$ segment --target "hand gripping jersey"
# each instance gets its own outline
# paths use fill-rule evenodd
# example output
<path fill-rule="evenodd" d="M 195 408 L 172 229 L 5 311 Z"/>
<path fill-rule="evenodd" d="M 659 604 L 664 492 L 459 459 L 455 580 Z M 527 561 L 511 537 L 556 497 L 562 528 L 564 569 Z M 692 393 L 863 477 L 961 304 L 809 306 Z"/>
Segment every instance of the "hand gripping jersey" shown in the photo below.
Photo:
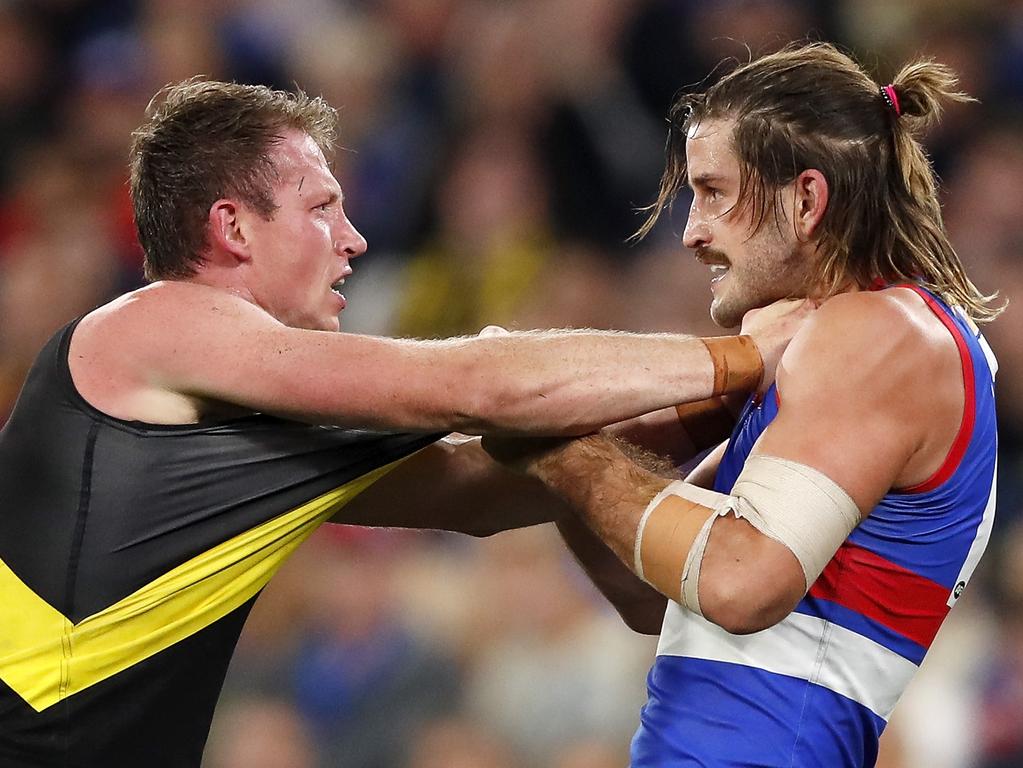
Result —
<path fill-rule="evenodd" d="M 954 337 L 960 352 L 966 397 L 962 424 L 951 450 L 937 474 L 921 485 L 888 493 L 845 542 L 793 613 L 772 628 L 745 636 L 734 635 L 669 601 L 653 669 L 648 676 L 648 697 L 632 747 L 632 768 L 701 767 L 857 768 L 875 765 L 879 737 L 898 699 L 921 662 L 947 612 L 962 593 L 987 543 L 994 515 L 996 436 L 993 379 L 997 364 L 973 324 L 922 289 L 913 287 Z M 778 413 L 777 394 L 773 386 L 761 403 L 747 402 L 716 476 L 715 490 L 728 494 L 756 440 Z"/>
<path fill-rule="evenodd" d="M 37 766 L 198 766 L 214 709 L 232 651 L 256 595 L 295 547 L 360 491 L 385 474 L 398 461 L 434 440 L 437 436 L 390 434 L 306 425 L 258 415 L 212 425 L 158 426 L 118 420 L 94 410 L 75 390 L 66 361 L 74 323 L 56 335 L 39 355 L 8 424 L 0 434 L 0 766 Z"/>

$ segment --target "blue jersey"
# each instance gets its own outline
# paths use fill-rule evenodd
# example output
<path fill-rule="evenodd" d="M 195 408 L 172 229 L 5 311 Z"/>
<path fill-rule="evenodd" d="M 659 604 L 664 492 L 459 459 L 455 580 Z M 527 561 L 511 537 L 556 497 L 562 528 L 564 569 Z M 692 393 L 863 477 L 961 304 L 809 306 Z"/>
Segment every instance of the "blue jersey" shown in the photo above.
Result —
<path fill-rule="evenodd" d="M 734 635 L 669 601 L 654 665 L 648 677 L 649 696 L 632 747 L 632 768 L 755 766 L 858 768 L 875 764 L 879 737 L 896 702 L 920 664 L 939 627 L 970 578 L 986 546 L 993 521 L 996 466 L 996 431 L 993 383 L 996 364 L 988 346 L 970 320 L 922 288 L 907 286 L 918 293 L 953 336 L 960 352 L 966 403 L 958 435 L 941 468 L 921 485 L 889 492 L 847 539 L 792 614 L 770 629 L 744 636 Z M 780 402 L 774 386 L 763 399 L 746 403 L 714 482 L 716 491 L 729 493 L 757 439 L 776 416 Z"/>

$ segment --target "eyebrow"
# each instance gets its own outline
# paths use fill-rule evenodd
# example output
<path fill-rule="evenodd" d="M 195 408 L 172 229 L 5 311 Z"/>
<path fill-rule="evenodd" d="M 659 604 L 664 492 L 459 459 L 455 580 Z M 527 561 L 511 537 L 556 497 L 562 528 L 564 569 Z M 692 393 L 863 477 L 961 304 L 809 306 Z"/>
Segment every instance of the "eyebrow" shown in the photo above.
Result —
<path fill-rule="evenodd" d="M 707 186 L 713 183 L 721 181 L 723 177 L 719 175 L 711 173 L 701 173 L 696 176 L 689 178 L 688 182 L 690 186 Z"/>

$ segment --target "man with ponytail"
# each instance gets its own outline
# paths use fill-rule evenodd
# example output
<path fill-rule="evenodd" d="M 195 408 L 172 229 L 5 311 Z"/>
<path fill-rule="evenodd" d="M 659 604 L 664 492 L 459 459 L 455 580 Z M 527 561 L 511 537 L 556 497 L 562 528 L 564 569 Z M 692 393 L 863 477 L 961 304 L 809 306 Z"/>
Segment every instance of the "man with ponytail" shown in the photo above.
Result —
<path fill-rule="evenodd" d="M 637 466 L 603 435 L 544 445 L 492 441 L 487 447 L 495 456 L 536 476 L 571 503 L 579 518 L 558 524 L 583 564 L 634 629 L 661 634 L 645 707 L 632 747 L 632 767 L 691 766 L 868 767 L 876 762 L 879 738 L 898 698 L 917 669 L 945 616 L 963 592 L 986 546 L 992 524 L 996 442 L 993 385 L 996 363 L 976 326 L 1000 311 L 970 282 L 944 230 L 934 175 L 919 139 L 947 101 L 966 101 L 949 69 L 928 60 L 906 66 L 888 85 L 874 82 L 854 61 L 828 44 L 790 47 L 740 66 L 702 93 L 683 94 L 671 110 L 666 173 L 643 235 L 686 185 L 693 195 L 682 243 L 711 269 L 712 318 L 726 328 L 779 298 L 809 297 L 821 306 L 784 352 L 774 381 L 765 381 L 743 408 L 733 432 L 684 481 L 663 479 Z"/>

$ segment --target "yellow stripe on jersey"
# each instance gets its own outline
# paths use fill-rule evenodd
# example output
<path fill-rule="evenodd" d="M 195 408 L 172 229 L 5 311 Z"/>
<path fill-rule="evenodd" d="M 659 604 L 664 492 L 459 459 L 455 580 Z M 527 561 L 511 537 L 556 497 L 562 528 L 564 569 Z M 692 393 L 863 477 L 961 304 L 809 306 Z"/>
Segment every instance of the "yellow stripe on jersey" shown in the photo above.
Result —
<path fill-rule="evenodd" d="M 221 543 L 173 569 L 107 608 L 74 624 L 25 585 L 0 559 L 0 678 L 39 712 L 140 662 L 216 622 L 257 594 L 296 547 L 351 499 L 400 463 L 404 458 L 370 472 L 303 505 Z"/>

